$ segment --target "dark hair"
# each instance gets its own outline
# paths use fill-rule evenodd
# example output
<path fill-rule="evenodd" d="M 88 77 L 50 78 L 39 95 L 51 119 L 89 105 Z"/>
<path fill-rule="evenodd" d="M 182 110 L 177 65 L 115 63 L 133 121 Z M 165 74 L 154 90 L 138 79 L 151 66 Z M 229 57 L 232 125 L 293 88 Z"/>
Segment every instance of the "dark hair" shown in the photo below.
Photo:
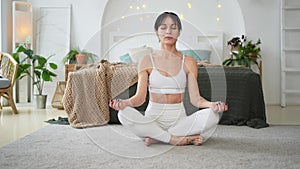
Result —
<path fill-rule="evenodd" d="M 155 22 L 154 27 L 155 31 L 158 31 L 158 28 L 162 23 L 165 19 L 166 17 L 170 17 L 177 25 L 180 31 L 182 30 L 181 20 L 179 19 L 178 15 L 172 12 L 164 12 L 158 16 Z"/>

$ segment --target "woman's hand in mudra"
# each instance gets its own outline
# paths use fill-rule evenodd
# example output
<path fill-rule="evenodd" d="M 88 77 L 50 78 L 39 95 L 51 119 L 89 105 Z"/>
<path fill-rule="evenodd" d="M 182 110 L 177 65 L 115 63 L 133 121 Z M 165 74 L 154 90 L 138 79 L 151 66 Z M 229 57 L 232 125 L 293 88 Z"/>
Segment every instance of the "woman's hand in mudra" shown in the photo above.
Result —
<path fill-rule="evenodd" d="M 110 100 L 109 105 L 110 107 L 116 110 L 123 110 L 127 105 L 125 100 L 119 99 L 112 99 L 114 100 Z"/>
<path fill-rule="evenodd" d="M 224 102 L 218 101 L 216 102 L 212 102 L 212 107 L 211 107 L 214 112 L 219 113 L 223 112 L 228 110 L 228 104 L 227 106 Z"/>

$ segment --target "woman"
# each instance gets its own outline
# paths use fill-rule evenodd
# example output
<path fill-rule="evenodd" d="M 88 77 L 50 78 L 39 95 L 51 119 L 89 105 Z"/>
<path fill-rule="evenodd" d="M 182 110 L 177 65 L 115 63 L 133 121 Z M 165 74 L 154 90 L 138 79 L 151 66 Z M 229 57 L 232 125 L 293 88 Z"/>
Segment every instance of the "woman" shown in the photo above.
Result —
<path fill-rule="evenodd" d="M 182 28 L 180 19 L 175 13 L 169 12 L 165 12 L 158 16 L 154 26 L 155 31 L 160 43 L 161 50 L 144 57 L 139 63 L 138 70 L 138 87 L 135 95 L 126 100 L 111 100 L 109 104 L 112 108 L 119 110 L 118 117 L 123 126 L 127 128 L 137 135 L 145 140 L 145 145 L 148 146 L 154 143 L 162 142 L 174 145 L 190 145 L 188 144 L 200 145 L 209 137 L 218 124 L 219 118 L 219 113 L 227 110 L 227 106 L 222 102 L 210 102 L 200 96 L 197 80 L 198 68 L 195 60 L 189 56 L 185 56 L 176 49 L 176 43 Z M 195 106 L 201 108 L 206 108 L 196 112 L 189 116 L 186 115 L 183 101 L 185 89 L 187 84 L 191 103 Z M 144 116 L 134 108 L 143 104 L 146 99 L 148 89 L 150 94 L 149 103 Z"/>

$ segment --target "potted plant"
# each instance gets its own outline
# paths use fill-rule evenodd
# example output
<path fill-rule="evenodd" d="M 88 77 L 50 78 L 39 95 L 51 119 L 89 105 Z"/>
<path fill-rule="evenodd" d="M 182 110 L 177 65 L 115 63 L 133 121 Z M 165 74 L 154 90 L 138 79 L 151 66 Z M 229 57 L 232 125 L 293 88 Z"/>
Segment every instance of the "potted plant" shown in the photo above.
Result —
<path fill-rule="evenodd" d="M 240 65 L 243 66 L 250 68 L 253 63 L 259 67 L 257 60 L 257 58 L 261 58 L 260 52 L 261 50 L 260 46 L 261 42 L 261 40 L 259 39 L 255 42 L 251 41 L 253 40 L 247 41 L 245 36 L 243 35 L 242 34 L 242 38 L 236 37 L 232 38 L 227 44 L 231 46 L 231 49 L 236 49 L 236 50 L 231 52 L 232 56 L 232 57 L 227 59 L 223 61 L 223 65 L 228 66 Z"/>
<path fill-rule="evenodd" d="M 231 52 L 235 52 L 238 50 L 238 46 L 241 45 L 242 45 L 242 43 L 246 41 L 246 39 L 244 35 L 242 35 L 240 39 L 240 37 L 234 37 L 230 40 L 227 42 L 227 45 L 231 47 L 231 49 L 230 47 Z M 232 53 L 231 54 L 232 57 Z"/>
<path fill-rule="evenodd" d="M 19 66 L 18 65 L 17 79 L 21 79 L 26 76 L 28 76 L 32 79 L 33 83 L 33 84 L 36 88 L 37 94 L 33 95 L 35 96 L 35 104 L 36 108 L 45 108 L 46 106 L 47 95 L 43 95 L 44 82 L 51 82 L 53 77 L 54 77 L 58 76 L 51 70 L 56 70 L 58 65 L 54 63 L 49 61 L 50 59 L 53 55 L 50 56 L 46 58 L 40 55 L 35 55 L 33 51 L 33 50 L 25 48 L 22 44 L 15 49 L 15 50 L 13 54 L 14 59 L 18 62 Z M 26 55 L 25 59 L 20 60 L 19 55 L 19 53 L 22 53 Z M 30 69 L 31 67 L 32 71 Z"/>
<path fill-rule="evenodd" d="M 89 62 L 93 63 L 95 62 L 95 58 L 97 58 L 97 55 L 94 54 L 83 49 L 82 51 L 79 47 L 76 48 L 72 48 L 66 55 L 62 60 L 64 64 L 85 64 Z"/>

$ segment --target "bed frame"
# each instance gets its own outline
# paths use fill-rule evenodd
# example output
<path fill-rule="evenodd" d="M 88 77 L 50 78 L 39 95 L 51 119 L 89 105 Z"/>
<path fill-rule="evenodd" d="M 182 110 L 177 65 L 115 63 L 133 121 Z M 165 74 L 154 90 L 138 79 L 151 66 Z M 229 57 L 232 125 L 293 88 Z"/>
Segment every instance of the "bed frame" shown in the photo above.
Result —
<path fill-rule="evenodd" d="M 106 55 L 109 61 L 114 62 L 120 61 L 119 57 L 129 52 L 129 49 L 141 47 L 145 45 L 153 48 L 154 49 L 159 49 L 159 45 L 158 40 L 154 32 L 146 32 L 133 34 L 122 32 L 110 32 L 109 37 L 109 47 L 108 51 Z M 209 32 L 196 35 L 185 35 L 180 37 L 177 44 L 177 48 L 180 50 L 189 49 L 206 49 L 210 48 L 211 52 L 211 58 L 210 62 L 214 64 L 221 64 L 223 56 L 223 32 L 219 31 Z"/>

